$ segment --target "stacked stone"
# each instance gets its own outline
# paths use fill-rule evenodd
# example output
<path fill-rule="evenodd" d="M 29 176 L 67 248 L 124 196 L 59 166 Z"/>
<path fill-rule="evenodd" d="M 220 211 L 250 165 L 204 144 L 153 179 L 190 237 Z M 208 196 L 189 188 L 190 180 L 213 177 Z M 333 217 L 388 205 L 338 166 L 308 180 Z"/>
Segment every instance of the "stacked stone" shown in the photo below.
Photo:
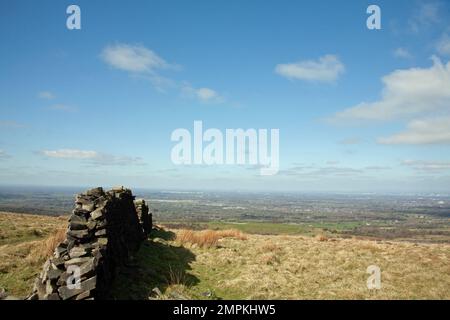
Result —
<path fill-rule="evenodd" d="M 134 202 L 139 220 L 143 230 L 145 237 L 148 237 L 152 229 L 152 214 L 153 213 L 149 212 L 149 208 L 146 203 L 144 199 L 138 199 L 134 201 Z"/>
<path fill-rule="evenodd" d="M 137 251 L 144 237 L 143 228 L 139 221 L 131 190 L 121 187 L 117 187 L 105 193 L 102 188 L 96 188 L 76 196 L 75 207 L 70 218 L 65 240 L 57 246 L 52 257 L 44 265 L 43 270 L 35 282 L 33 292 L 28 299 L 61 300 L 73 299 L 77 300 L 88 299 L 102 299 L 107 298 L 111 283 L 119 267 L 127 263 L 132 255 Z"/>

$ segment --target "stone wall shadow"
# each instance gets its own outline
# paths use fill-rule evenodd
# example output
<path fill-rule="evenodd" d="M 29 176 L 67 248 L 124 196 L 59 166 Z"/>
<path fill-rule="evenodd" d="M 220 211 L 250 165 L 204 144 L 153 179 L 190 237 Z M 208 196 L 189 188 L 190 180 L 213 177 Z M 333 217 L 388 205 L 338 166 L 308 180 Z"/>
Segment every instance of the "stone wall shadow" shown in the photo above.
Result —
<path fill-rule="evenodd" d="M 150 238 L 144 242 L 132 260 L 125 266 L 120 269 L 115 279 L 112 287 L 110 299 L 127 300 L 145 300 L 156 295 L 152 290 L 157 287 L 163 294 L 170 284 L 182 284 L 186 286 L 192 286 L 198 283 L 199 279 L 189 273 L 190 268 L 190 263 L 195 260 L 195 256 L 190 250 L 183 247 L 172 246 L 168 241 L 173 240 L 175 236 L 174 232 L 158 229 L 152 231 Z"/>

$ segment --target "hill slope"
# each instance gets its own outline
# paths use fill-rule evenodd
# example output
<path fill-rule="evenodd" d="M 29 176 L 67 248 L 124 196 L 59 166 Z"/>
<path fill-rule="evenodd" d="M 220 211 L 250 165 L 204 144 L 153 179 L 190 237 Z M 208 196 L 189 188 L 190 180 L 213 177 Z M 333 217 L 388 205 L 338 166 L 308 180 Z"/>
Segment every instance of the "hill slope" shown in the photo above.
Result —
<path fill-rule="evenodd" d="M 227 299 L 450 299 L 450 244 L 418 244 L 402 242 L 371 241 L 367 240 L 315 238 L 295 235 L 244 235 L 240 234 L 196 231 L 189 235 L 215 238 L 204 245 L 188 239 L 185 231 L 160 229 L 143 245 L 135 259 L 127 268 L 122 270 L 115 282 L 113 293 L 114 298 L 143 299 L 154 298 Z M 45 257 L 45 251 L 49 245 L 48 237 L 52 237 L 65 223 L 65 218 L 0 213 L 0 286 L 6 289 L 10 294 L 23 297 L 30 291 L 35 276 L 40 270 Z M 368 290 L 366 284 L 369 275 L 365 271 L 369 265 L 378 265 L 381 270 L 382 289 L 378 290 Z"/>

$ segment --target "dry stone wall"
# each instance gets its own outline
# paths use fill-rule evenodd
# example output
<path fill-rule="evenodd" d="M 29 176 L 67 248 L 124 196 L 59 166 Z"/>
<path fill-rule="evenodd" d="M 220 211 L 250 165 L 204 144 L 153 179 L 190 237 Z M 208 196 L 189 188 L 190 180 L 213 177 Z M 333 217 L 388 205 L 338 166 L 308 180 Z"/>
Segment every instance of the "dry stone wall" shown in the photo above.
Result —
<path fill-rule="evenodd" d="M 131 191 L 123 187 L 117 187 L 106 192 L 101 188 L 96 188 L 76 196 L 75 207 L 70 217 L 65 240 L 57 246 L 52 257 L 47 260 L 40 275 L 36 280 L 30 299 L 57 300 L 73 299 L 77 300 L 90 299 L 108 299 L 111 284 L 119 267 L 127 263 L 150 233 L 152 226 L 151 214 L 145 200 L 136 200 Z"/>
<path fill-rule="evenodd" d="M 144 199 L 137 199 L 139 200 L 135 200 L 135 205 L 139 220 L 140 224 L 142 225 L 144 234 L 148 236 L 151 230 L 152 226 L 152 215 L 149 211 L 149 208 L 146 203 Z"/>

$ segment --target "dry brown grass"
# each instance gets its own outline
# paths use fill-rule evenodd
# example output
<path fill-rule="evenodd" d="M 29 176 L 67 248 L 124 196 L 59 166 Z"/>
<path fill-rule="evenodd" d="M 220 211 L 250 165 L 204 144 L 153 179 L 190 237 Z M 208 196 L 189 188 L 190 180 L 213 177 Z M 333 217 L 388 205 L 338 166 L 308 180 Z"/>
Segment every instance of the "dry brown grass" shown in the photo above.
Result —
<path fill-rule="evenodd" d="M 45 260 L 53 255 L 55 248 L 65 239 L 66 235 L 66 228 L 59 228 L 51 235 L 45 239 L 41 241 L 36 242 L 36 244 L 27 257 L 30 262 L 39 261 Z"/>
<path fill-rule="evenodd" d="M 220 230 L 216 231 L 222 239 L 223 238 L 234 238 L 240 240 L 247 240 L 247 237 L 242 231 L 234 229 L 227 229 L 225 230 Z"/>
<path fill-rule="evenodd" d="M 41 270 L 42 266 L 46 259 L 52 252 L 63 236 L 63 229 L 67 224 L 67 218 L 22 214 L 0 212 L 0 287 L 4 288 L 9 294 L 14 296 L 23 297 L 30 293 L 34 279 Z"/>
<path fill-rule="evenodd" d="M 450 299 L 450 244 L 418 244 L 402 242 L 381 242 L 357 239 L 335 239 L 335 241 L 321 241 L 314 238 L 291 236 L 248 235 L 248 240 L 244 242 L 229 238 L 222 241 L 219 250 L 201 250 L 195 247 L 191 248 L 197 259 L 191 263 L 192 274 L 200 279 L 204 286 L 213 289 L 222 298 L 227 299 Z M 369 275 L 366 271 L 369 265 L 376 265 L 381 268 L 382 290 L 369 290 L 365 284 Z"/>
<path fill-rule="evenodd" d="M 187 286 L 187 278 L 186 274 L 184 270 L 177 269 L 173 269 L 169 264 L 169 270 L 167 279 L 167 283 L 169 286 L 174 285 L 180 285 Z"/>
<path fill-rule="evenodd" d="M 229 238 L 233 238 L 239 240 L 246 240 L 247 238 L 241 231 L 235 230 L 208 230 L 196 231 L 185 229 L 181 229 L 176 232 L 176 241 L 181 244 L 185 245 L 186 244 L 192 245 L 196 245 L 201 248 L 208 248 L 217 247 L 220 239 Z"/>
<path fill-rule="evenodd" d="M 67 217 L 54 217 L 38 215 L 21 214 L 17 213 L 0 212 L 0 245 L 7 244 L 12 244 L 44 239 L 54 233 L 56 229 L 60 228 L 67 225 Z"/>
<path fill-rule="evenodd" d="M 263 252 L 279 252 L 283 249 L 278 245 L 276 244 L 271 241 L 267 241 L 265 242 L 264 242 L 261 248 Z"/>
<path fill-rule="evenodd" d="M 276 254 L 270 253 L 271 254 L 266 254 L 261 256 L 261 262 L 264 264 L 268 265 L 272 265 L 279 264 L 280 263 L 280 259 Z"/>
<path fill-rule="evenodd" d="M 204 298 L 200 293 L 211 290 L 220 298 L 229 299 L 450 299 L 450 244 L 418 244 L 403 242 L 372 241 L 361 239 L 344 239 L 334 238 L 327 241 L 303 236 L 247 235 L 238 232 L 205 230 L 206 231 L 176 230 L 176 240 L 167 242 L 169 246 L 190 245 L 189 251 L 195 256 L 187 271 L 172 270 L 167 277 L 169 288 L 163 294 L 172 299 L 183 295 Z M 4 237 L 0 245 L 0 286 L 12 295 L 23 296 L 29 293 L 36 275 L 40 272 L 45 259 L 57 243 L 62 231 L 56 232 L 67 223 L 65 218 L 4 214 L 0 214 L 0 232 Z M 366 270 L 369 265 L 378 265 L 381 269 L 382 290 L 368 290 L 366 284 L 368 276 Z M 198 278 L 199 283 L 186 286 L 186 279 L 192 276 Z"/>
<path fill-rule="evenodd" d="M 321 242 L 325 242 L 329 240 L 327 236 L 323 234 L 319 234 L 315 236 L 315 238 L 316 240 Z"/>

